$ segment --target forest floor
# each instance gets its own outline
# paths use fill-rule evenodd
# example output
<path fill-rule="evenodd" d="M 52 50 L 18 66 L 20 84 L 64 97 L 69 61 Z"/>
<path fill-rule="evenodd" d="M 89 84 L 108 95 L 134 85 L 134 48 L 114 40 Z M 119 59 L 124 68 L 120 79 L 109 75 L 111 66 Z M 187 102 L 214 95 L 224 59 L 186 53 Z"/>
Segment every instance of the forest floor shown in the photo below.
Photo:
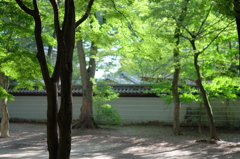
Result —
<path fill-rule="evenodd" d="M 227 158 L 236 159 L 240 159 L 240 130 L 226 129 L 218 129 L 219 137 L 223 140 L 215 144 L 201 143 L 196 143 L 196 140 L 205 139 L 209 138 L 207 129 L 201 134 L 198 133 L 197 128 L 187 127 L 182 128 L 183 135 L 179 136 L 174 136 L 172 133 L 172 128 L 168 126 L 154 125 L 130 125 L 128 126 L 104 126 L 99 129 L 84 129 L 72 130 L 72 142 L 71 159 L 163 159 L 161 158 L 172 159 L 178 158 L 183 159 L 229 159 Z M 0 159 L 47 159 L 48 155 L 46 139 L 46 124 L 16 123 L 10 123 L 10 133 L 11 137 L 7 138 L 0 138 Z"/>

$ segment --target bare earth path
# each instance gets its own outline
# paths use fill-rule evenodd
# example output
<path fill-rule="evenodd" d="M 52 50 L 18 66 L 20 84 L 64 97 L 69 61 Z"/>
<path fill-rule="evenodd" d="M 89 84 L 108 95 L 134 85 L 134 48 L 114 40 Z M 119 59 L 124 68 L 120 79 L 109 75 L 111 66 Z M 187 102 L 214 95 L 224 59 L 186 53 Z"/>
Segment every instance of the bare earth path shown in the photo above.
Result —
<path fill-rule="evenodd" d="M 171 127 L 161 126 L 113 126 L 95 130 L 89 130 L 85 129 L 72 131 L 72 144 L 71 159 L 163 159 L 176 159 L 174 158 L 186 159 L 240 159 L 240 130 L 219 130 L 219 135 L 222 141 L 217 144 L 195 143 L 196 140 L 200 139 L 207 138 L 207 131 L 200 135 L 199 135 L 196 128 L 182 128 L 184 135 L 176 137 L 171 134 Z M 38 124 L 10 123 L 11 129 L 10 127 L 11 138 L 0 138 L 0 159 L 47 159 L 48 155 L 46 141 L 46 125 L 42 124 Z"/>

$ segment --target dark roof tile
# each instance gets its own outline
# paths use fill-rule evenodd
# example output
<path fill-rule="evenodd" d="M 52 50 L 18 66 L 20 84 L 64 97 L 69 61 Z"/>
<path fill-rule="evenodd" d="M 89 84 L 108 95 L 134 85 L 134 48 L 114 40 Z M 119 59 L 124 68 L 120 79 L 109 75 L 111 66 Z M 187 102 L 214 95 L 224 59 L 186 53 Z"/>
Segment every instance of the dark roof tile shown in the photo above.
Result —
<path fill-rule="evenodd" d="M 145 92 L 151 89 L 151 87 L 146 85 L 142 85 L 124 84 L 120 84 L 122 85 L 117 84 L 113 84 L 109 86 L 112 86 L 115 92 L 120 94 L 120 96 L 122 95 L 127 96 L 136 95 L 134 96 L 141 95 L 147 95 Z M 15 95 L 46 95 L 46 90 L 38 90 L 38 88 L 36 87 L 32 90 L 31 90 L 24 88 L 18 89 L 15 91 L 13 90 L 14 86 L 10 86 L 8 90 L 9 93 Z M 81 95 L 82 93 L 82 86 L 80 85 L 73 85 L 72 87 L 72 91 L 73 95 Z M 59 88 L 58 92 L 60 93 L 61 91 Z"/>

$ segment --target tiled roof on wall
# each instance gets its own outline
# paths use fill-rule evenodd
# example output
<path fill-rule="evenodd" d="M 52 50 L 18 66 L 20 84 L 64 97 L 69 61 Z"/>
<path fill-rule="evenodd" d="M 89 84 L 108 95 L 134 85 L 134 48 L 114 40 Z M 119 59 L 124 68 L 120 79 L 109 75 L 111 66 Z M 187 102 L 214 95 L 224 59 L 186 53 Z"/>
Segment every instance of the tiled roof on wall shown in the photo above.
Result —
<path fill-rule="evenodd" d="M 109 86 L 112 86 L 115 92 L 120 94 L 120 96 L 156 96 L 153 94 L 148 94 L 145 92 L 151 89 L 151 86 L 144 85 L 128 84 L 120 84 L 122 85 L 117 84 L 113 84 Z M 14 86 L 10 86 L 8 90 L 8 93 L 15 95 L 33 95 L 31 96 L 38 95 L 46 95 L 46 90 L 39 90 L 36 88 L 35 88 L 32 90 L 21 88 L 22 89 L 17 89 L 17 91 L 15 91 L 13 90 Z M 74 96 L 81 96 L 82 94 L 82 86 L 80 85 L 73 85 L 72 88 L 72 92 Z M 59 88 L 59 92 L 60 94 L 60 90 Z"/>

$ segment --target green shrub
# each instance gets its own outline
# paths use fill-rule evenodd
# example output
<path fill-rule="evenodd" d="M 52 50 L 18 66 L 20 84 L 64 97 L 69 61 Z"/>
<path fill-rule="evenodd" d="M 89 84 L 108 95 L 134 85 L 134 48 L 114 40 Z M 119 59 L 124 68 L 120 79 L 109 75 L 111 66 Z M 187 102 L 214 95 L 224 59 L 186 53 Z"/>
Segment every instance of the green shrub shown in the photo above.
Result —
<path fill-rule="evenodd" d="M 121 124 L 121 117 L 117 109 L 113 108 L 110 104 L 106 104 L 113 99 L 117 99 L 118 97 L 118 93 L 115 92 L 112 88 L 112 87 L 107 85 L 106 82 L 100 81 L 102 82 L 99 82 L 93 87 L 95 95 L 94 94 L 93 100 L 94 116 L 95 120 L 98 124 L 117 125 Z"/>

